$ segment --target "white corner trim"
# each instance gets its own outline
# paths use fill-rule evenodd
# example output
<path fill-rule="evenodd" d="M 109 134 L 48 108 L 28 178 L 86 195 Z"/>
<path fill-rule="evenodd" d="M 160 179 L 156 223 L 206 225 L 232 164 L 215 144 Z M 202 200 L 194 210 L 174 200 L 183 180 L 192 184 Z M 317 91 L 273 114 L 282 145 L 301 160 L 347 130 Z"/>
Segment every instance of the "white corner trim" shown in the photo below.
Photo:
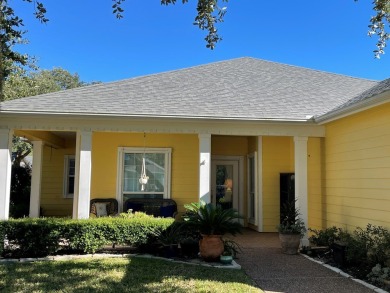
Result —
<path fill-rule="evenodd" d="M 258 136 L 257 141 L 257 150 L 255 158 L 256 163 L 255 170 L 255 174 L 256 178 L 255 183 L 256 192 L 257 196 L 255 197 L 255 201 L 257 208 L 256 218 L 257 220 L 257 227 L 258 232 L 263 232 L 264 227 L 263 226 L 263 154 L 263 145 L 262 136 Z"/>
<path fill-rule="evenodd" d="M 80 219 L 85 219 L 89 218 L 90 201 L 91 179 L 92 159 L 91 161 L 92 139 L 92 131 L 77 131 L 76 145 L 75 180 L 75 186 L 73 204 L 73 218 Z"/>
<path fill-rule="evenodd" d="M 40 215 L 40 205 L 41 185 L 42 171 L 43 151 L 44 141 L 32 141 L 33 149 L 33 154 L 32 168 L 31 181 L 30 202 L 29 213 L 29 217 L 34 218 L 38 218 Z"/>
<path fill-rule="evenodd" d="M 211 203 L 211 134 L 198 134 L 199 142 L 199 200 L 207 203 Z"/>
<path fill-rule="evenodd" d="M 295 197 L 297 201 L 296 204 L 299 209 L 301 216 L 306 228 L 308 228 L 308 170 L 307 149 L 308 137 L 294 137 L 294 144 L 295 178 Z M 303 246 L 308 246 L 309 243 L 307 231 L 301 241 Z"/>
<path fill-rule="evenodd" d="M 8 220 L 9 216 L 10 197 L 11 175 L 11 158 L 12 142 L 13 130 L 9 129 L 0 129 L 0 220 Z"/>

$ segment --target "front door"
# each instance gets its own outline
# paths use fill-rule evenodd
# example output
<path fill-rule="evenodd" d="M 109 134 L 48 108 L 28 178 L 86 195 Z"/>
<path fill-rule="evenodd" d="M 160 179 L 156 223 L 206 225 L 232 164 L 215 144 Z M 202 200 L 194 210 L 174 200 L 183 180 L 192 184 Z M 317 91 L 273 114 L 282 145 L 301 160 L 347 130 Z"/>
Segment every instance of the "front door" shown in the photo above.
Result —
<path fill-rule="evenodd" d="M 226 159 L 226 160 L 219 159 L 217 160 L 212 160 L 211 169 L 211 199 L 213 204 L 220 204 L 224 208 L 233 208 L 239 211 L 239 161 Z"/>

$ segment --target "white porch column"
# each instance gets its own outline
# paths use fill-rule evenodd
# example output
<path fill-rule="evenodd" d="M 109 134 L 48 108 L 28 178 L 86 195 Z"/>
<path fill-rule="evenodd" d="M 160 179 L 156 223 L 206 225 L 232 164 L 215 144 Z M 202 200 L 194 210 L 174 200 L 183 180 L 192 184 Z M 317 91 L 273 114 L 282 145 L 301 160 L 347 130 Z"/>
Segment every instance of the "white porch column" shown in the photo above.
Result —
<path fill-rule="evenodd" d="M 199 174 L 199 200 L 203 201 L 206 203 L 210 203 L 211 201 L 210 187 L 211 179 L 211 134 L 199 134 Z"/>
<path fill-rule="evenodd" d="M 256 213 L 256 221 L 258 228 L 258 232 L 263 232 L 263 171 L 262 167 L 263 167 L 262 144 L 262 136 L 258 136 L 257 141 L 257 164 L 255 173 L 257 177 L 257 180 L 255 180 L 256 186 L 257 196 L 255 199 L 255 204 L 257 212 Z"/>
<path fill-rule="evenodd" d="M 78 219 L 84 219 L 89 218 L 90 200 L 91 172 L 91 159 L 92 137 L 92 131 L 77 131 L 76 145 L 75 168 L 75 186 L 74 190 L 73 211 L 73 218 Z"/>
<path fill-rule="evenodd" d="M 11 165 L 12 143 L 12 139 L 13 131 L 9 129 L 0 129 L 0 220 L 7 220 L 9 217 L 10 194 L 11 180 Z"/>
<path fill-rule="evenodd" d="M 307 160 L 307 147 L 308 137 L 294 137 L 295 155 L 295 197 L 297 201 L 297 207 L 299 208 L 301 215 L 300 215 L 304 223 L 306 228 L 308 228 L 308 199 Z M 302 239 L 301 244 L 304 246 L 308 246 L 309 244 L 307 232 Z"/>
<path fill-rule="evenodd" d="M 40 204 L 41 182 L 42 168 L 43 146 L 43 141 L 32 141 L 33 149 L 33 159 L 32 166 L 31 183 L 30 200 L 29 217 L 36 218 L 40 216 Z"/>

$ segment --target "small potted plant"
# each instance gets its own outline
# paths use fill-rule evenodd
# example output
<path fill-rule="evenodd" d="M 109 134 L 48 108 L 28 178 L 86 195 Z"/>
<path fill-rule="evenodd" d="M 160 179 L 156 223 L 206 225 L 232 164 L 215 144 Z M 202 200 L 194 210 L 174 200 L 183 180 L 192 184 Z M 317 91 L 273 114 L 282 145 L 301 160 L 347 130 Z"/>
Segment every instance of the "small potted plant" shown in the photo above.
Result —
<path fill-rule="evenodd" d="M 223 240 L 224 248 L 224 250 L 220 257 L 220 262 L 224 264 L 231 264 L 233 260 L 236 256 L 241 250 L 240 246 L 235 241 L 228 239 L 230 240 Z"/>
<path fill-rule="evenodd" d="M 295 201 L 291 201 L 284 204 L 281 210 L 281 222 L 278 226 L 279 236 L 282 248 L 282 252 L 286 254 L 297 254 L 301 239 L 306 231 L 306 229 L 303 220 L 299 217 L 300 213 L 298 208 L 295 207 Z"/>
<path fill-rule="evenodd" d="M 184 206 L 188 210 L 184 216 L 185 222 L 201 234 L 202 238 L 199 242 L 199 248 L 201 257 L 207 261 L 213 261 L 218 259 L 224 250 L 224 246 L 222 238 L 222 235 L 227 234 L 237 235 L 235 233 L 241 233 L 242 225 L 239 221 L 242 218 L 235 209 L 223 209 L 220 205 L 206 204 L 201 202 L 199 203 L 193 203 Z"/>

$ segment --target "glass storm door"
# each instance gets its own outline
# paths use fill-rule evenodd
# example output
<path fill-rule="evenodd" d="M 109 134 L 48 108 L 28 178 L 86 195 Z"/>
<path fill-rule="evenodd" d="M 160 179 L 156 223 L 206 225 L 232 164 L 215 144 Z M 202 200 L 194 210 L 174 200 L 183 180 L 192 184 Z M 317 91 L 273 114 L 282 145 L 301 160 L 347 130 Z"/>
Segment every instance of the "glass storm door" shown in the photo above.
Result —
<path fill-rule="evenodd" d="M 238 169 L 238 161 L 224 160 L 213 160 L 211 166 L 211 199 L 213 204 L 220 204 L 224 208 L 234 208 L 238 210 L 239 206 L 239 202 Z"/>

